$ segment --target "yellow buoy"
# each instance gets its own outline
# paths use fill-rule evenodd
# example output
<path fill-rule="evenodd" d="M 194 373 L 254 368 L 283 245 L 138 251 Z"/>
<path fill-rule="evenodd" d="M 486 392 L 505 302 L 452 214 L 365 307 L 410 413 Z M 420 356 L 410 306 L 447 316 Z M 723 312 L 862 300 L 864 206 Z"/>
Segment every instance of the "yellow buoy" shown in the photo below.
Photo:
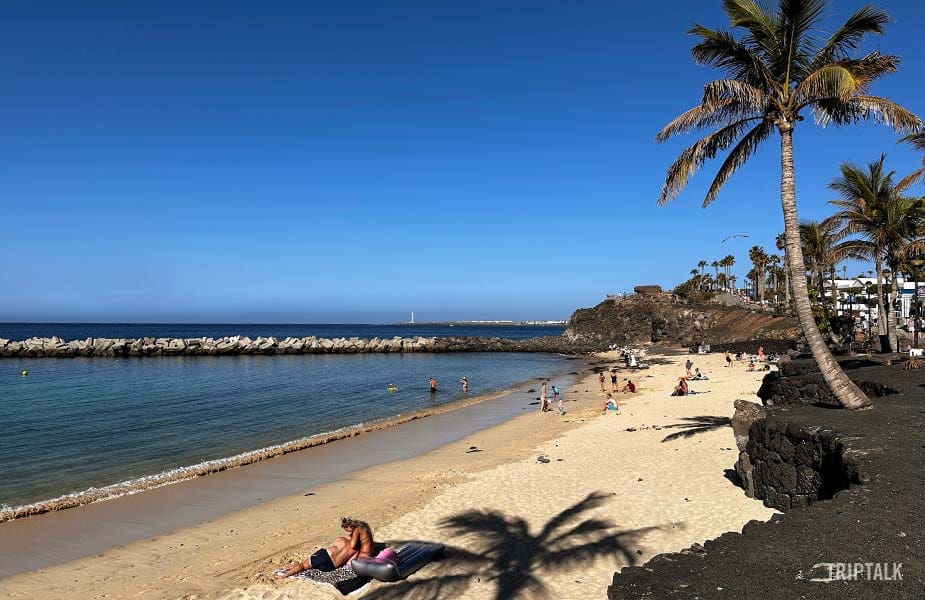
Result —
<path fill-rule="evenodd" d="M 22 377 L 26 377 L 28 375 L 28 371 L 23 369 L 21 373 Z"/>

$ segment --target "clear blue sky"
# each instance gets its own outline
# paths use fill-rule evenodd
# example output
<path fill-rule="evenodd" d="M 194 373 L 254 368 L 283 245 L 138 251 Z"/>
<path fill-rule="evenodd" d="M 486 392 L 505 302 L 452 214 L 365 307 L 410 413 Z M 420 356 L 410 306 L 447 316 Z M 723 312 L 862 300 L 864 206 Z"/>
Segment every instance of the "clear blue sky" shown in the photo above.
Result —
<path fill-rule="evenodd" d="M 760 243 L 772 251 L 774 237 L 781 229 L 777 136 L 731 181 L 712 208 L 699 208 L 713 164 L 668 208 L 655 206 L 666 167 L 691 137 L 656 146 L 652 139 L 663 124 L 698 101 L 703 84 L 717 75 L 690 60 L 690 23 L 724 26 L 719 0 L 647 2 L 526 0 L 281 2 L 4 1 L 0 6 L 0 68 L 2 119 L 0 142 L 0 321 L 387 322 L 407 319 L 413 309 L 417 319 L 567 318 L 575 307 L 594 305 L 606 294 L 644 283 L 675 284 L 702 258 L 708 262 L 734 252 L 742 275 L 748 246 Z M 826 216 L 827 185 L 842 160 L 872 161 L 886 150 L 890 167 L 905 173 L 921 163 L 887 128 L 818 129 L 807 121 L 796 132 L 797 201 L 803 218 Z M 874 89 L 925 115 L 925 48 L 920 1 L 880 1 L 896 21 L 877 45 L 904 58 L 903 68 Z M 838 0 L 831 11 L 843 20 L 863 2 Z M 751 238 L 721 244 L 722 237 L 741 231 Z"/>

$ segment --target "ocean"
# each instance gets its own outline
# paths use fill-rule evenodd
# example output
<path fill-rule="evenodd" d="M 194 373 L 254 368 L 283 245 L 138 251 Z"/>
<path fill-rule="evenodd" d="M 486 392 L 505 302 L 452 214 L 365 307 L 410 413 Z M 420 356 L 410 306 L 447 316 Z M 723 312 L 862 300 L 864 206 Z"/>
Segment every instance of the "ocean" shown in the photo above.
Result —
<path fill-rule="evenodd" d="M 0 506 L 21 506 L 87 490 L 136 480 L 205 461 L 215 461 L 289 442 L 507 390 L 538 387 L 537 379 L 549 376 L 564 377 L 568 366 L 566 357 L 538 354 L 446 353 L 442 354 L 281 355 L 273 356 L 22 359 L 0 359 Z M 390 337 L 394 335 L 475 335 L 506 337 L 560 334 L 563 328 L 303 325 L 30 325 L 0 326 L 0 337 L 60 336 L 66 338 L 100 337 L 262 335 L 344 337 Z M 428 393 L 427 380 L 433 375 L 441 386 L 436 395 Z M 458 380 L 465 375 L 471 384 L 465 397 Z M 386 384 L 394 383 L 400 391 L 387 392 Z"/>

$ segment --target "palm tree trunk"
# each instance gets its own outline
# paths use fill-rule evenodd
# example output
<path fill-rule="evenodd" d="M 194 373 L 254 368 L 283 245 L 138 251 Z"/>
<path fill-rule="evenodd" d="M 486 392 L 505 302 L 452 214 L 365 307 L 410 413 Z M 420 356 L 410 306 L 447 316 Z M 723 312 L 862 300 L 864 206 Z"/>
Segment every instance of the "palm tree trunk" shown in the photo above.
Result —
<path fill-rule="evenodd" d="M 892 313 L 893 309 L 891 303 L 889 309 L 890 318 L 892 319 L 891 340 L 892 348 L 897 352 L 901 351 L 899 344 L 899 330 Z M 892 298 L 899 298 L 898 292 L 899 290 L 898 281 L 898 266 L 893 266 L 892 271 L 892 278 L 891 276 L 892 283 L 891 287 L 892 291 Z"/>
<path fill-rule="evenodd" d="M 875 266 L 877 281 L 876 285 L 877 289 L 878 315 L 878 336 L 888 336 L 887 319 L 883 299 L 882 273 L 883 269 L 882 260 L 879 250 L 877 250 L 875 256 Z"/>
<path fill-rule="evenodd" d="M 795 193 L 792 136 L 793 124 L 785 121 L 777 124 L 781 138 L 781 200 L 785 226 L 785 237 L 787 254 L 797 316 L 814 358 L 826 383 L 843 407 L 850 409 L 862 408 L 871 405 L 870 399 L 851 381 L 831 355 L 814 320 L 807 287 L 805 269 L 799 235 Z"/>

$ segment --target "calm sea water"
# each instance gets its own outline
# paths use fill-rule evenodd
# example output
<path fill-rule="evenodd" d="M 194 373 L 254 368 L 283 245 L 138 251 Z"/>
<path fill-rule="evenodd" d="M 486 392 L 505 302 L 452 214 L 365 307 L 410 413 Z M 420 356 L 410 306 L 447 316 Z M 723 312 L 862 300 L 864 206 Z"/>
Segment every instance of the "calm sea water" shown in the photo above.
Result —
<path fill-rule="evenodd" d="M 99 487 L 338 429 L 345 426 L 401 414 L 460 399 L 459 377 L 466 376 L 470 382 L 469 397 L 500 390 L 566 370 L 566 359 L 555 355 L 462 353 L 444 354 L 283 355 L 275 356 L 30 359 L 0 359 L 0 504 L 22 505 L 93 487 Z M 245 326 L 206 326 L 215 329 L 190 331 L 185 326 L 164 326 L 160 331 L 135 330 L 133 326 L 92 326 L 73 326 L 74 337 L 153 335 L 222 335 L 217 332 L 284 335 L 336 335 L 336 326 Z M 433 397 L 426 388 L 429 376 L 437 377 L 442 389 Z M 19 334 L 1 333 L 5 338 L 52 334 L 21 329 Z M 399 392 L 386 392 L 389 381 L 399 386 Z M 405 330 L 392 329 L 396 335 L 406 335 Z M 71 337 L 59 328 L 54 334 Z M 361 335 L 354 326 L 349 335 Z"/>
<path fill-rule="evenodd" d="M 171 324 L 67 323 L 0 323 L 0 338 L 19 340 L 35 337 L 46 337 L 57 336 L 67 340 L 84 339 L 88 337 L 114 338 L 167 337 L 186 338 L 244 335 L 254 338 L 261 336 L 274 336 L 278 338 L 315 336 L 322 338 L 351 337 L 371 338 L 412 337 L 416 336 L 427 337 L 469 336 L 494 337 L 513 339 L 562 335 L 564 326 L 463 325 L 450 326 L 421 324 L 417 325 L 399 324 L 393 325 L 319 324 Z"/>

